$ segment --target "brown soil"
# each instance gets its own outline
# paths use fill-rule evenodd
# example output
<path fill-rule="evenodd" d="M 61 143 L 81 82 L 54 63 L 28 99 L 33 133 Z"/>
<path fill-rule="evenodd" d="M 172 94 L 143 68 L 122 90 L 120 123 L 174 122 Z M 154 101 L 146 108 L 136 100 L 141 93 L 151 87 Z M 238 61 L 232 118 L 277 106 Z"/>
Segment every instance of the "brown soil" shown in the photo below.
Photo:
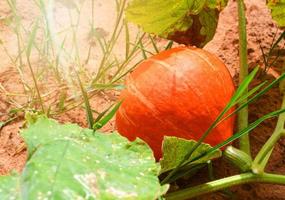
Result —
<path fill-rule="evenodd" d="M 259 46 L 259 42 L 267 51 L 277 30 L 275 23 L 271 19 L 269 11 L 265 5 L 265 0 L 246 0 L 247 7 L 248 27 L 248 52 L 250 65 L 262 64 L 261 53 Z M 216 36 L 206 47 L 206 49 L 216 54 L 225 62 L 235 80 L 238 74 L 238 39 L 236 6 L 236 2 L 231 0 L 228 6 L 221 14 Z M 19 130 L 24 125 L 22 116 L 2 129 L 0 133 L 0 175 L 4 175 L 13 170 L 22 171 L 27 156 L 24 144 L 19 134 Z M 285 200 L 285 187 L 274 185 L 252 184 L 233 188 L 232 189 L 237 199 L 244 200 Z M 280 108 L 280 96 L 278 88 L 274 88 L 261 99 L 250 106 L 250 121 L 253 121 L 264 114 Z M 2 53 L 0 53 L 1 66 L 0 73 L 0 83 L 6 90 L 15 93 L 20 92 L 24 89 L 21 86 L 18 74 L 15 69 L 10 66 L 8 58 Z M 265 122 L 251 133 L 252 152 L 255 155 L 260 148 L 269 137 L 275 126 L 276 120 L 274 119 Z M 279 141 L 272 156 L 267 170 L 272 172 L 285 173 L 285 139 Z M 84 110 L 79 107 L 73 110 L 56 117 L 60 122 L 70 122 L 77 123 L 83 127 L 87 126 Z M 116 100 L 117 94 L 110 92 L 95 96 L 91 103 L 93 108 L 100 111 L 106 108 L 110 101 Z M 215 163 L 215 170 L 217 177 L 223 177 L 231 174 L 236 173 L 225 161 L 219 161 Z M 16 51 L 15 46 L 14 39 L 11 35 L 11 30 L 0 21 L 0 36 L 8 42 L 8 47 Z M 6 102 L 8 97 L 4 93 L 0 93 L 0 121 L 7 119 L 7 112 L 14 106 Z M 102 10 L 102 15 L 106 16 L 100 25 L 108 30 L 108 19 L 113 17 L 105 11 L 110 7 L 111 1 L 104 1 L 103 5 L 98 3 L 98 8 Z M 34 9 L 29 6 L 28 0 L 22 0 L 20 4 L 27 21 L 33 16 L 30 11 Z M 215 193 L 198 199 L 229 199 L 220 193 Z M 8 15 L 9 11 L 4 1 L 0 1 L 0 17 Z M 109 131 L 114 129 L 114 121 L 104 128 L 104 131 Z M 26 101 L 25 97 L 19 97 L 16 101 Z M 273 76 L 267 76 L 267 79 L 273 80 Z M 199 176 L 205 176 L 202 172 Z M 257 79 L 254 84 L 259 83 Z"/>

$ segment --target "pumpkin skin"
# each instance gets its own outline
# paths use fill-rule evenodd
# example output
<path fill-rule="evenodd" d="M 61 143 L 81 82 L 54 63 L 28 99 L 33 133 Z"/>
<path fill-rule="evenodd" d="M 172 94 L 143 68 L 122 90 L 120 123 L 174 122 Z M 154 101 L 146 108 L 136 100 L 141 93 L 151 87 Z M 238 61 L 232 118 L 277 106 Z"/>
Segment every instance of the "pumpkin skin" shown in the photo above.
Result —
<path fill-rule="evenodd" d="M 231 75 L 225 65 L 214 55 L 202 49 L 191 47 L 177 47 L 160 53 L 142 62 L 126 79 L 126 88 L 121 93 L 120 98 L 123 102 L 116 115 L 116 125 L 119 133 L 132 141 L 138 137 L 145 141 L 152 149 L 157 160 L 162 157 L 162 144 L 164 136 L 173 136 L 188 139 L 198 140 L 214 121 L 229 101 L 233 94 L 235 89 Z M 233 134 L 234 118 L 229 118 L 217 126 L 207 137 L 204 142 L 208 143 L 213 146 L 227 139 Z"/>

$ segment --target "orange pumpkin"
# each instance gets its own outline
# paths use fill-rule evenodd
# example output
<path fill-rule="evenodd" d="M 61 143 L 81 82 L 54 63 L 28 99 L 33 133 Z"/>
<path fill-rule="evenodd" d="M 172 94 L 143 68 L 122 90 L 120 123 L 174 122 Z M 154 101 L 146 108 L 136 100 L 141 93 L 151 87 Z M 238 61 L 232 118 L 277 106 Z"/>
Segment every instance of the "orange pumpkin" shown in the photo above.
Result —
<path fill-rule="evenodd" d="M 177 47 L 160 53 L 142 62 L 127 78 L 126 83 L 126 89 L 121 92 L 121 98 L 123 102 L 116 115 L 116 124 L 119 133 L 131 140 L 133 140 L 138 137 L 145 141 L 152 149 L 157 160 L 162 156 L 161 147 L 164 136 L 174 136 L 182 138 L 198 140 L 213 122 L 229 101 L 234 92 L 234 86 L 232 78 L 225 65 L 214 55 L 202 49 L 191 47 Z M 233 131 L 234 121 L 233 117 L 218 125 L 206 138 L 205 142 L 214 145 L 218 144 L 231 136 Z"/>

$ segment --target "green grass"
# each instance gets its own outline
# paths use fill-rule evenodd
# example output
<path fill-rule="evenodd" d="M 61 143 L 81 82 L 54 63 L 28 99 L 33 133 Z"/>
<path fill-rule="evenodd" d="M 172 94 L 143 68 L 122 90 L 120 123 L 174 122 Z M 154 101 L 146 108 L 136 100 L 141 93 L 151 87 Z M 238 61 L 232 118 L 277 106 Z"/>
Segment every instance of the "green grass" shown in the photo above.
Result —
<path fill-rule="evenodd" d="M 75 108 L 83 106 L 86 111 L 89 126 L 92 127 L 95 122 L 93 115 L 101 116 L 105 111 L 94 113 L 89 100 L 103 91 L 120 89 L 123 82 L 124 77 L 131 71 L 144 59 L 161 51 L 165 47 L 160 47 L 152 35 L 147 35 L 139 31 L 134 35 L 131 28 L 124 18 L 124 12 L 127 2 L 126 0 L 117 0 L 113 3 L 116 10 L 116 17 L 114 25 L 108 36 L 102 35 L 96 26 L 96 9 L 94 0 L 84 1 L 78 4 L 66 5 L 65 11 L 68 13 L 69 24 L 62 30 L 56 30 L 56 26 L 53 11 L 58 4 L 52 1 L 36 0 L 30 2 L 36 6 L 38 14 L 27 26 L 19 9 L 16 0 L 5 0 L 11 9 L 11 14 L 9 24 L 17 40 L 17 55 L 12 55 L 11 50 L 6 47 L 5 41 L 1 41 L 1 45 L 10 61 L 17 71 L 23 88 L 23 92 L 11 95 L 12 92 L 8 91 L 1 87 L 1 91 L 5 92 L 10 97 L 6 100 L 13 105 L 12 110 L 17 111 L 16 113 L 26 112 L 31 110 L 54 117 Z M 91 6 L 90 12 L 89 25 L 89 35 L 85 36 L 90 40 L 86 44 L 87 52 L 81 52 L 80 47 L 79 35 L 83 11 L 84 6 Z M 123 48 L 125 55 L 123 58 L 118 55 L 118 48 Z M 26 96 L 26 101 L 18 102 L 16 98 L 20 96 Z M 91 66 L 90 60 L 96 60 L 98 66 Z M 101 56 L 95 58 L 94 51 L 101 52 Z M 124 38 L 124 46 L 119 42 Z M 171 47 L 172 43 L 169 43 L 166 48 Z M 95 72 L 90 70 L 96 68 Z M 28 78 L 30 75 L 32 79 Z"/>

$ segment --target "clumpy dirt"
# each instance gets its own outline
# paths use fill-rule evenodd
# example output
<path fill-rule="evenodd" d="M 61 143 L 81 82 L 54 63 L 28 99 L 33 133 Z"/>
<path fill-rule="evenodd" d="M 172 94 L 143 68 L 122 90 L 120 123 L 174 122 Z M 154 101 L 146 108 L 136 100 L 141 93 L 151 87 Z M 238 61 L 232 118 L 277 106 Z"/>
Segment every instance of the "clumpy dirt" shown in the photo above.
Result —
<path fill-rule="evenodd" d="M 263 47 L 265 52 L 267 52 L 272 43 L 273 38 L 281 32 L 277 26 L 271 18 L 270 12 L 267 8 L 264 0 L 245 0 L 246 7 L 248 47 L 248 58 L 250 66 L 255 66 L 258 64 L 263 65 L 262 55 L 261 51 L 260 46 Z M 239 46 L 238 31 L 238 24 L 237 5 L 236 1 L 231 0 L 226 8 L 221 12 L 218 26 L 216 34 L 214 38 L 211 42 L 206 45 L 205 49 L 206 49 L 220 57 L 228 67 L 232 75 L 232 76 L 236 77 L 239 72 L 239 54 L 238 50 Z"/>
<path fill-rule="evenodd" d="M 0 174 L 3 175 L 7 174 L 9 171 L 13 170 L 17 170 L 17 171 L 21 170 L 24 166 L 26 159 L 25 145 L 19 134 L 20 128 L 24 122 L 20 121 L 18 122 L 14 122 L 13 125 L 4 127 L 1 131 L 0 140 Z"/>
<path fill-rule="evenodd" d="M 6 174 L 12 170 L 20 171 L 23 167 L 25 163 L 27 154 L 26 153 L 26 148 L 23 148 L 24 142 L 19 134 L 20 129 L 23 124 L 23 120 L 18 120 L 0 129 L 0 175 Z M 8 90 L 11 89 L 15 92 L 19 91 L 20 88 L 18 87 L 19 79 L 15 70 L 10 69 L 0 74 L 0 79 L 1 87 L 11 86 L 6 89 Z M 0 120 L 3 121 L 7 120 L 7 113 L 11 105 L 7 101 L 7 96 L 0 92 Z"/>
<path fill-rule="evenodd" d="M 247 15 L 248 45 L 248 54 L 250 66 L 253 67 L 259 64 L 263 66 L 260 44 L 267 52 L 276 33 L 280 33 L 276 25 L 271 19 L 270 12 L 265 5 L 266 0 L 246 0 Z M 237 81 L 239 70 L 238 49 L 237 10 L 236 1 L 230 0 L 226 9 L 221 13 L 217 33 L 214 38 L 205 48 L 218 56 L 225 62 L 236 82 Z M 12 170 L 22 171 L 27 155 L 24 143 L 19 134 L 19 130 L 24 126 L 23 116 L 20 117 L 2 129 L 0 133 L 0 175 L 8 174 Z M 285 200 L 285 187 L 276 185 L 254 184 L 250 184 L 231 188 L 233 194 L 231 198 L 225 195 L 220 192 L 204 196 L 196 199 L 206 200 L 211 199 L 216 200 L 229 199 L 252 200 Z M 251 122 L 265 114 L 280 108 L 281 99 L 278 87 L 276 87 L 254 103 L 249 107 L 250 113 L 249 117 Z M 17 71 L 9 64 L 9 60 L 4 53 L 0 53 L 1 66 L 0 73 L 0 86 L 13 93 L 21 92 L 22 89 Z M 261 147 L 270 136 L 274 129 L 276 123 L 276 119 L 272 119 L 265 122 L 250 133 L 253 155 L 255 155 Z M 281 139 L 276 146 L 266 171 L 285 174 L 285 139 Z M 77 123 L 81 126 L 86 127 L 86 117 L 83 108 L 77 108 L 56 117 L 61 123 L 70 122 Z M 11 30 L 6 27 L 1 21 L 1 16 L 9 15 L 9 10 L 4 1 L 0 1 L 0 36 L 8 41 L 8 48 L 16 50 L 15 40 L 11 35 Z M 91 103 L 93 108 L 102 111 L 113 101 L 117 98 L 118 94 L 111 92 L 99 94 L 92 98 Z M 237 173 L 227 162 L 219 160 L 214 162 L 214 170 L 217 177 L 222 177 Z M 0 121 L 7 119 L 7 112 L 14 106 L 6 101 L 9 97 L 0 89 Z M 112 18 L 110 12 L 105 11 L 110 7 L 111 1 L 102 1 L 103 3 L 98 3 L 98 9 L 104 10 L 100 13 L 106 16 L 100 26 L 107 29 L 109 25 L 108 18 Z M 31 11 L 34 9 L 29 6 L 28 0 L 24 0 L 20 2 L 27 21 L 35 15 Z M 278 72 L 277 73 L 257 78 L 254 82 L 252 86 L 265 79 L 272 81 L 278 75 L 279 67 L 277 64 L 274 69 Z M 113 120 L 103 131 L 109 131 L 114 130 L 115 125 Z M 202 171 L 196 176 L 205 181 L 205 177 L 206 171 Z M 25 96 L 18 97 L 17 101 L 26 101 Z"/>

